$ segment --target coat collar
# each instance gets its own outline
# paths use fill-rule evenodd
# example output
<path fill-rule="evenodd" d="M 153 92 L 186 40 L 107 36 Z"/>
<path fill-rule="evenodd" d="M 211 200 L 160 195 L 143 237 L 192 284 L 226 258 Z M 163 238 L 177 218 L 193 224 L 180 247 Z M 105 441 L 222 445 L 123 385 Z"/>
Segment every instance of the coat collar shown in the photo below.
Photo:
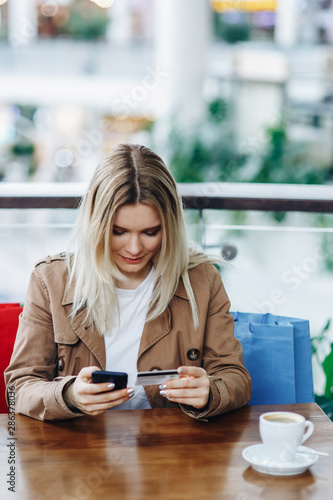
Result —
<path fill-rule="evenodd" d="M 73 282 L 69 283 L 69 276 L 68 274 L 66 281 L 65 288 L 62 300 L 62 305 L 64 306 L 73 304 L 75 284 L 73 280 L 71 281 Z"/>
<path fill-rule="evenodd" d="M 180 279 L 176 290 L 175 295 L 183 299 L 188 300 L 189 300 L 187 293 L 185 289 L 185 287 L 182 279 Z"/>

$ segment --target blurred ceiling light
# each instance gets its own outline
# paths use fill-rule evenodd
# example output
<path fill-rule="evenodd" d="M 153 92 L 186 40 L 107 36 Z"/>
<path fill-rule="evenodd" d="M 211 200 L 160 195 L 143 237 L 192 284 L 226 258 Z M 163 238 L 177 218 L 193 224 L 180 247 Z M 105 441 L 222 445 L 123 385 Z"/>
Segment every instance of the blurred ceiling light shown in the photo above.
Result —
<path fill-rule="evenodd" d="M 41 13 L 46 17 L 51 17 L 55 16 L 58 12 L 59 8 L 58 2 L 54 0 L 47 0 L 41 7 Z"/>
<path fill-rule="evenodd" d="M 0 0 L 0 6 L 5 4 L 7 1 L 8 0 Z"/>
<path fill-rule="evenodd" d="M 107 8 L 111 7 L 115 0 L 90 0 L 94 3 L 99 7 L 102 8 Z"/>
<path fill-rule="evenodd" d="M 58 167 L 62 168 L 66 168 L 70 166 L 73 163 L 74 157 L 73 153 L 68 149 L 67 148 L 63 148 L 63 149 L 58 150 L 55 156 L 55 162 Z"/>
<path fill-rule="evenodd" d="M 275 11 L 277 7 L 277 0 L 211 0 L 211 4 L 212 8 L 215 12 L 221 13 L 229 10 L 236 10 L 249 12 L 266 11 L 270 10 Z"/>

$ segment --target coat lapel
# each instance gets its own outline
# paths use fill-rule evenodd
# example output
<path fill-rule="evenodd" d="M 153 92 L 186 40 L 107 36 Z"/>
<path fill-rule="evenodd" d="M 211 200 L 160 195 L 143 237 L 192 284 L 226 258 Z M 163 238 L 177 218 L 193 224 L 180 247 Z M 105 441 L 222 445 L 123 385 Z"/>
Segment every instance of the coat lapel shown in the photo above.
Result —
<path fill-rule="evenodd" d="M 91 326 L 86 318 L 86 308 L 85 308 L 78 312 L 73 320 L 73 328 L 75 333 L 91 352 L 97 360 L 102 368 L 105 369 L 106 363 L 105 341 L 103 336 L 99 334 L 95 327 Z M 67 281 L 62 302 L 62 306 L 68 306 L 73 304 L 74 285 L 73 281 L 68 287 L 68 279 Z"/>
<path fill-rule="evenodd" d="M 166 310 L 158 317 L 151 321 L 145 323 L 140 344 L 138 358 L 146 351 L 160 340 L 171 332 L 172 326 L 172 315 L 169 305 Z M 182 280 L 180 280 L 176 291 L 175 295 L 185 300 L 189 300 Z"/>
<path fill-rule="evenodd" d="M 171 331 L 171 314 L 169 306 L 160 316 L 151 321 L 145 323 L 142 335 L 139 349 L 138 358 L 153 345 L 161 339 Z"/>
<path fill-rule="evenodd" d="M 92 353 L 100 364 L 100 365 L 104 370 L 106 365 L 106 360 L 105 343 L 104 336 L 99 334 L 95 327 L 90 325 L 86 318 L 86 309 L 82 309 L 75 317 L 73 323 L 73 327 L 75 332 L 80 339 L 87 347 Z"/>

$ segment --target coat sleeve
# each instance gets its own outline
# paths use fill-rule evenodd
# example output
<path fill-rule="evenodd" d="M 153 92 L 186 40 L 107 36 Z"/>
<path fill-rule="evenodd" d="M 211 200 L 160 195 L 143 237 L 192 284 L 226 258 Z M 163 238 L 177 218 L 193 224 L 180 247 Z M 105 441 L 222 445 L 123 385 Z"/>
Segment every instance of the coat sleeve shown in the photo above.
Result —
<path fill-rule="evenodd" d="M 57 345 L 54 339 L 53 324 L 49 298 L 46 286 L 41 280 L 35 267 L 30 279 L 23 311 L 20 316 L 18 330 L 10 363 L 4 373 L 6 388 L 6 397 L 9 390 L 15 395 L 15 404 L 10 407 L 17 413 L 21 413 L 40 420 L 55 420 L 72 418 L 81 415 L 70 410 L 65 403 L 63 397 L 63 390 L 76 378 L 72 376 L 57 377 Z"/>
<path fill-rule="evenodd" d="M 209 301 L 206 319 L 204 338 L 203 367 L 206 371 L 210 380 L 210 395 L 209 400 L 205 408 L 198 410 L 192 407 L 182 405 L 183 411 L 193 417 L 203 419 L 233 410 L 245 405 L 249 402 L 251 395 L 251 378 L 244 365 L 241 343 L 234 337 L 234 321 L 230 311 L 230 302 L 222 282 L 220 274 L 215 268 L 206 266 L 210 286 Z"/>

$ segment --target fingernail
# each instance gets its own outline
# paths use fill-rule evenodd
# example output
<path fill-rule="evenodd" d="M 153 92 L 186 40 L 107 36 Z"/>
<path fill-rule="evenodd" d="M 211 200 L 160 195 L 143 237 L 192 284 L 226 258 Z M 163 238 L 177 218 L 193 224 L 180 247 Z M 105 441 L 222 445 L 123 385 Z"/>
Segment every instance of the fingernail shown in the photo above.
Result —
<path fill-rule="evenodd" d="M 161 390 L 160 393 L 160 395 L 165 396 L 166 396 L 166 391 L 165 390 Z"/>
<path fill-rule="evenodd" d="M 178 371 L 178 373 L 184 373 L 184 369 L 183 368 L 179 368 Z"/>
<path fill-rule="evenodd" d="M 114 383 L 110 383 L 110 385 L 109 383 L 107 387 L 111 389 L 112 389 L 116 386 L 115 385 Z"/>
<path fill-rule="evenodd" d="M 159 389 L 166 389 L 166 385 L 164 384 L 163 384 L 159 386 Z"/>
<path fill-rule="evenodd" d="M 134 389 L 129 389 L 127 390 L 127 394 L 128 394 L 130 398 L 134 396 Z"/>

